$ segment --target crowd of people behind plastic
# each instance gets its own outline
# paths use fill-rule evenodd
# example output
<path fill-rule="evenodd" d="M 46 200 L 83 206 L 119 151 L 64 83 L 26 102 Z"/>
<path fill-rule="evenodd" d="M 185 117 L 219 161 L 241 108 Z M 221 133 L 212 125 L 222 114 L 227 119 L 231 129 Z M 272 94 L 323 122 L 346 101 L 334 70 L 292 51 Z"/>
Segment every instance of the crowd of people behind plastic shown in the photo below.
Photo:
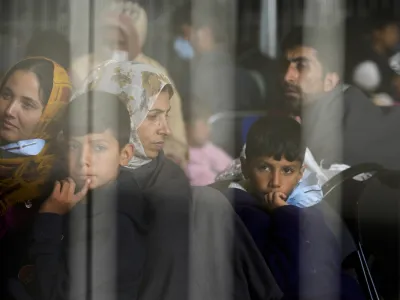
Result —
<path fill-rule="evenodd" d="M 177 21 L 177 36 L 173 45 L 175 55 L 168 70 L 142 52 L 146 40 L 147 18 L 145 10 L 138 5 L 129 2 L 112 4 L 97 22 L 103 33 L 101 50 L 69 61 L 69 42 L 53 32 L 43 32 L 34 36 L 27 47 L 26 58 L 14 64 L 0 81 L 0 192 L 1 299 L 242 299 L 366 299 L 355 277 L 342 266 L 343 257 L 338 239 L 322 213 L 323 198 L 322 185 L 334 175 L 350 166 L 368 162 L 392 169 L 400 169 L 400 112 L 395 105 L 400 100 L 400 87 L 393 54 L 400 41 L 400 32 L 395 20 L 386 17 L 375 22 L 366 35 L 371 44 L 363 53 L 357 49 L 346 65 L 346 72 L 341 72 L 330 37 L 330 29 L 312 28 L 296 28 L 280 44 L 279 71 L 272 80 L 263 76 L 268 70 L 248 70 L 236 67 L 226 48 L 224 31 L 217 18 L 208 16 L 193 24 L 183 11 Z M 255 121 L 247 133 L 246 144 L 225 150 L 211 142 L 211 129 L 208 121 L 212 113 L 243 110 L 267 111 L 268 115 Z M 275 105 L 267 105 L 267 100 L 273 97 Z M 315 39 L 304 39 L 305 31 Z M 388 111 L 379 105 L 393 105 Z M 270 85 L 283 87 L 275 92 Z"/>

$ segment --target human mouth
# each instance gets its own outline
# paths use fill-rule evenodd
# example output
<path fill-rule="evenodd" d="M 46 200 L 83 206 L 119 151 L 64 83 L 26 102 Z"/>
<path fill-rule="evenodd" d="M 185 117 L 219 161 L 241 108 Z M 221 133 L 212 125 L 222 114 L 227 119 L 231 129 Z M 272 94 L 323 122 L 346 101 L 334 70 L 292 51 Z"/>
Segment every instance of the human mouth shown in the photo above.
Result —
<path fill-rule="evenodd" d="M 299 97 L 300 93 L 299 89 L 296 87 L 292 85 L 285 85 L 284 88 L 284 92 L 286 96 L 297 97 Z"/>
<path fill-rule="evenodd" d="M 76 177 L 78 177 L 80 181 L 85 181 L 89 180 L 93 181 L 92 180 L 95 176 L 91 174 L 80 174 Z"/>
<path fill-rule="evenodd" d="M 8 129 L 18 129 L 18 127 L 13 123 L 7 120 L 4 120 L 2 126 L 3 128 Z"/>
<path fill-rule="evenodd" d="M 158 142 L 154 143 L 155 147 L 160 150 L 164 147 L 164 142 Z"/>
<path fill-rule="evenodd" d="M 288 97 L 294 98 L 298 98 L 300 95 L 300 94 L 297 90 L 291 89 L 286 89 L 285 91 L 285 95 Z"/>

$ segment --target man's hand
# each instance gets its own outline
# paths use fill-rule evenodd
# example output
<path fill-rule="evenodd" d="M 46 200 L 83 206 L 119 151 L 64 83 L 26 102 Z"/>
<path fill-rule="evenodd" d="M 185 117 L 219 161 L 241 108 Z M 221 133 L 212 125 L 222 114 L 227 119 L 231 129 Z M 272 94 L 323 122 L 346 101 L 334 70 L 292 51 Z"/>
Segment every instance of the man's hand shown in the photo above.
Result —
<path fill-rule="evenodd" d="M 85 197 L 87 193 L 89 188 L 90 180 L 86 181 L 84 186 L 79 192 L 75 194 L 76 183 L 70 178 L 68 178 L 60 182 L 58 180 L 55 184 L 53 191 L 51 195 L 42 205 L 39 211 L 41 213 L 54 213 L 58 214 L 63 215 L 67 213 L 80 201 Z"/>
<path fill-rule="evenodd" d="M 286 200 L 287 200 L 287 196 L 284 194 L 280 192 L 270 192 L 264 196 L 265 204 L 266 204 L 266 208 L 271 211 L 282 206 L 286 206 L 287 205 Z"/>

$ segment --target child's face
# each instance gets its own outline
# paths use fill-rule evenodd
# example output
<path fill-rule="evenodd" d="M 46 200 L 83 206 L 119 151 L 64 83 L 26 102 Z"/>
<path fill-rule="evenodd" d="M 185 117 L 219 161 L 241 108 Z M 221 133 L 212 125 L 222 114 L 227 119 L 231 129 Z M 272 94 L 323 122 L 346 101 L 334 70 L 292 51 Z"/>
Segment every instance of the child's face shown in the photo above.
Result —
<path fill-rule="evenodd" d="M 288 161 L 283 157 L 280 161 L 278 161 L 271 157 L 259 157 L 249 160 L 242 160 L 242 167 L 245 177 L 249 179 L 251 185 L 255 192 L 265 194 L 273 192 L 279 192 L 283 193 L 288 197 L 296 186 L 302 177 L 304 170 L 301 162 L 297 161 L 292 162 Z"/>
<path fill-rule="evenodd" d="M 210 137 L 210 128 L 206 120 L 197 120 L 195 121 L 189 125 L 188 132 L 189 141 L 191 145 L 196 147 L 202 146 L 208 142 Z"/>
<path fill-rule="evenodd" d="M 95 133 L 82 136 L 72 136 L 68 141 L 68 152 L 69 172 L 70 176 L 76 183 L 78 187 L 83 186 L 86 180 L 90 179 L 90 189 L 95 189 L 105 185 L 115 180 L 119 173 L 119 166 L 126 166 L 133 155 L 133 149 L 132 145 L 127 145 L 121 150 L 118 142 L 111 130 L 107 130 L 102 133 Z"/>

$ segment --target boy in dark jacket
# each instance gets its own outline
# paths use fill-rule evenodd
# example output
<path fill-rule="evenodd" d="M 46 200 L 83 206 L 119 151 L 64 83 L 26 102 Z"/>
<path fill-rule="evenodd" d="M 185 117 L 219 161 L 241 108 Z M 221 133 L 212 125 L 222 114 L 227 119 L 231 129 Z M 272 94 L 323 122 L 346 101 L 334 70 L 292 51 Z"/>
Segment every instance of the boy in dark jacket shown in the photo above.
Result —
<path fill-rule="evenodd" d="M 248 133 L 246 145 L 246 159 L 242 161 L 242 169 L 248 186 L 243 189 L 229 189 L 225 194 L 234 201 L 235 209 L 245 224 L 263 255 L 286 299 L 363 299 L 356 283 L 349 278 L 342 276 L 341 267 L 341 252 L 335 237 L 326 225 L 322 214 L 317 205 L 309 208 L 301 208 L 291 205 L 286 202 L 301 178 L 304 170 L 303 163 L 305 152 L 305 147 L 302 142 L 302 133 L 300 124 L 290 117 L 277 117 L 269 116 L 255 122 Z"/>
<path fill-rule="evenodd" d="M 63 130 L 63 139 L 67 151 L 69 178 L 55 183 L 53 194 L 42 204 L 34 226 L 33 243 L 29 252 L 34 265 L 34 281 L 36 288 L 36 298 L 41 300 L 70 299 L 136 299 L 141 275 L 145 259 L 145 238 L 148 225 L 145 217 L 146 207 L 138 186 L 130 173 L 119 167 L 127 165 L 133 154 L 134 148 L 129 144 L 130 130 L 130 118 L 127 108 L 116 96 L 103 92 L 89 92 L 78 97 L 70 103 L 66 116 L 66 120 Z"/>

